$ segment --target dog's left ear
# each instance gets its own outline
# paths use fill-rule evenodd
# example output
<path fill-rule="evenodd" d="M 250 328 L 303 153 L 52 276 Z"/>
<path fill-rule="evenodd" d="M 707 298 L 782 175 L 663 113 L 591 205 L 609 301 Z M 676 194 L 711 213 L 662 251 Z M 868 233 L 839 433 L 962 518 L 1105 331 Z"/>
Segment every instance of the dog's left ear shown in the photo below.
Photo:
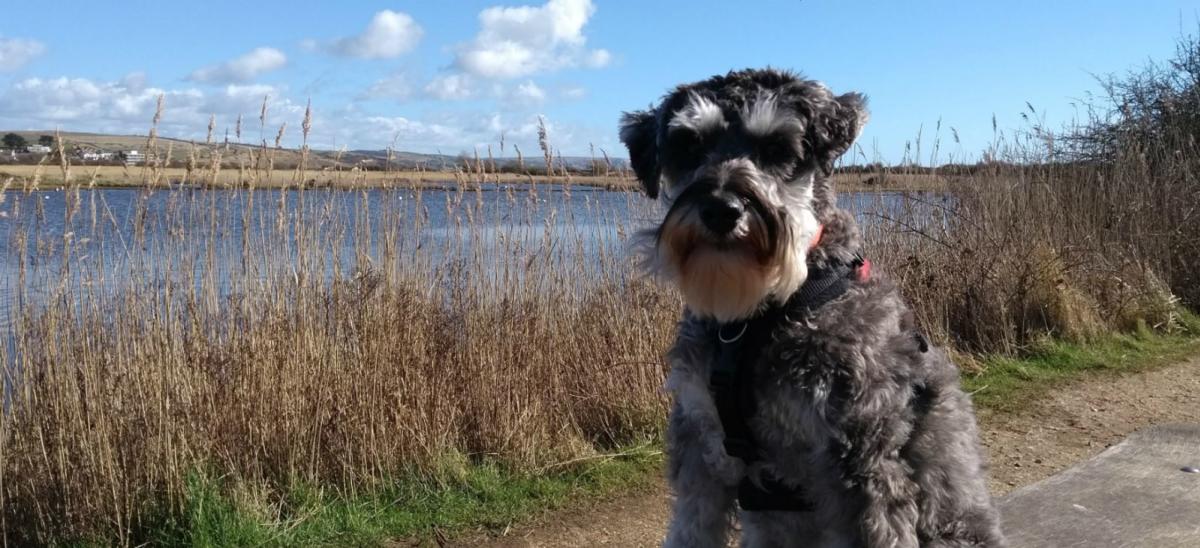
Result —
<path fill-rule="evenodd" d="M 832 174 L 834 162 L 847 151 L 860 134 L 869 117 L 866 105 L 866 97 L 859 93 L 851 92 L 833 98 L 831 102 L 816 110 L 812 124 L 810 137 L 814 152 L 821 168 L 828 174 Z"/>
<path fill-rule="evenodd" d="M 651 198 L 658 198 L 660 171 L 657 140 L 658 129 L 657 114 L 653 110 L 623 113 L 620 126 L 620 138 L 629 151 L 631 165 L 645 192 Z"/>

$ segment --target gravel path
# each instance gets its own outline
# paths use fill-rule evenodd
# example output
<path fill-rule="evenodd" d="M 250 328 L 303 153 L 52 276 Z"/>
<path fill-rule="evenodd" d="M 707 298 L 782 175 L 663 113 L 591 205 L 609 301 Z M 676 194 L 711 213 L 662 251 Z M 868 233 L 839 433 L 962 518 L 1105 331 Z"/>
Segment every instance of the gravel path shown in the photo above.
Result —
<path fill-rule="evenodd" d="M 991 457 L 990 484 L 993 494 L 1002 495 L 1017 487 L 1043 479 L 1103 450 L 1133 431 L 1149 425 L 1174 422 L 1197 422 L 1200 408 L 1200 357 L 1185 362 L 1147 372 L 1128 375 L 1097 375 L 1069 384 L 1038 400 L 1019 412 L 980 412 L 983 441 Z M 454 545 L 511 548 L 599 546 L 637 547 L 659 545 L 668 515 L 669 495 L 662 484 L 647 492 L 606 502 L 588 508 L 550 514 L 530 525 L 508 531 L 502 536 L 465 539 Z"/>

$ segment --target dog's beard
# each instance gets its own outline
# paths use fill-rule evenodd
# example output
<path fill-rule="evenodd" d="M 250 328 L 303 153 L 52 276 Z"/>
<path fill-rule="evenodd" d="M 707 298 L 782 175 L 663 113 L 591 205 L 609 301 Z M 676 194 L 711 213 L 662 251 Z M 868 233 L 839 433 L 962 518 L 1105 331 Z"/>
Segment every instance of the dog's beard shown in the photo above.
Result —
<path fill-rule="evenodd" d="M 752 315 L 770 292 L 770 277 L 767 271 L 759 265 L 755 259 L 738 250 L 721 250 L 703 247 L 694 251 L 681 266 L 677 283 L 689 308 L 700 315 L 712 317 L 721 322 L 732 321 Z"/>
<path fill-rule="evenodd" d="M 810 208 L 804 207 L 782 217 L 777 235 L 773 239 L 768 235 L 765 223 L 757 216 L 750 216 L 729 240 L 713 241 L 700 223 L 698 214 L 691 208 L 670 212 L 658 230 L 644 233 L 643 266 L 649 271 L 676 283 L 680 289 L 687 305 L 695 313 L 724 323 L 750 317 L 769 301 L 783 303 L 802 286 L 808 275 L 806 263 L 809 246 L 819 231 L 819 224 Z"/>

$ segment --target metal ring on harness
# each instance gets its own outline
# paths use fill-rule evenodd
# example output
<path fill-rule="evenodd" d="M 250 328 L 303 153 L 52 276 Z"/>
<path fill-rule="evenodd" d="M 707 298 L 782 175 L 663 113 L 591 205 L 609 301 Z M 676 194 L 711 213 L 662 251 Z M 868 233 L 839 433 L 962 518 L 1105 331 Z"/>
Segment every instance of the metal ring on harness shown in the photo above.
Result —
<path fill-rule="evenodd" d="M 729 344 L 738 341 L 746 332 L 749 323 L 742 322 L 742 327 L 738 334 L 732 338 L 726 339 L 723 334 L 723 330 L 725 326 L 721 326 L 718 330 L 717 337 L 718 335 L 718 340 L 722 343 Z"/>

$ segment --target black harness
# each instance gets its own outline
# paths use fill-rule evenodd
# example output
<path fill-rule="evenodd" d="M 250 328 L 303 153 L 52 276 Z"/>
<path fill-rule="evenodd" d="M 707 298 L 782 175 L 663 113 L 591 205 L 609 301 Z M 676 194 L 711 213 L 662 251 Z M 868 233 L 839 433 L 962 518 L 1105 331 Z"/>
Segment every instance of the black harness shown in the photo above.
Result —
<path fill-rule="evenodd" d="M 838 264 L 822 269 L 812 269 L 802 287 L 782 306 L 774 306 L 749 319 L 720 325 L 717 331 L 719 347 L 717 360 L 710 376 L 710 387 L 725 434 L 725 449 L 729 455 L 740 458 L 748 465 L 762 459 L 747 420 L 755 414 L 756 406 L 754 395 L 754 366 L 764 348 L 771 342 L 775 330 L 790 319 L 799 319 L 844 294 L 859 275 L 865 261 L 858 255 L 853 262 Z M 738 501 L 744 511 L 809 511 L 813 509 L 799 488 L 790 488 L 774 477 L 762 477 L 758 484 L 745 477 L 738 486 Z"/>

